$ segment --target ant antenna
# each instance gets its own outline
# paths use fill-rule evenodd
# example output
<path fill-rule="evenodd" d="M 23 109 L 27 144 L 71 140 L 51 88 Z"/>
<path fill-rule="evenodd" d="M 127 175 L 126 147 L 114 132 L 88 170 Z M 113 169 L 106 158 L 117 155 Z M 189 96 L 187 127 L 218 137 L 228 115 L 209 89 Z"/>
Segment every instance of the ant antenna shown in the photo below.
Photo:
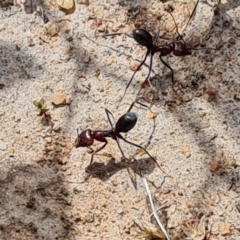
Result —
<path fill-rule="evenodd" d="M 178 28 L 178 24 L 176 22 L 174 17 L 172 13 L 174 9 L 173 8 L 172 6 L 168 5 L 168 8 L 166 10 L 171 16 L 174 22 L 174 23 L 176 30 L 177 33 L 179 37 L 180 36 L 182 35 L 180 34 Z"/>
<path fill-rule="evenodd" d="M 110 118 L 110 114 L 112 117 L 113 118 L 114 118 L 113 114 L 106 108 L 105 107 L 105 111 L 109 122 L 113 130 L 114 128 L 113 124 Z"/>
<path fill-rule="evenodd" d="M 168 4 L 168 9 L 165 10 L 171 15 L 171 16 L 174 22 L 176 29 L 176 31 L 179 37 L 182 37 L 182 34 L 180 34 L 178 28 L 178 24 L 176 22 L 174 17 L 172 13 L 173 11 L 173 7 L 169 5 Z M 197 3 L 196 3 L 194 8 L 189 18 L 187 23 L 184 28 L 182 32 L 184 32 L 189 24 L 191 20 L 192 19 L 194 14 L 195 14 L 197 6 L 198 6 L 199 0 L 197 0 Z"/>
<path fill-rule="evenodd" d="M 190 22 L 193 17 L 194 13 L 195 14 L 197 6 L 198 6 L 199 0 L 197 0 L 197 3 L 196 3 L 194 8 L 192 12 L 186 25 L 184 29 L 183 28 L 183 33 L 185 31 Z"/>

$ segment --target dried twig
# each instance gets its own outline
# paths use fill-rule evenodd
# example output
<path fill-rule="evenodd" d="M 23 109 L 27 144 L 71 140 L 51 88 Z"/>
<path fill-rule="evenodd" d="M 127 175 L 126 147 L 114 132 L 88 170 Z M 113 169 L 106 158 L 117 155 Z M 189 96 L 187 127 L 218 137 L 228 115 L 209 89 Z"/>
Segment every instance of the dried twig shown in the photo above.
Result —
<path fill-rule="evenodd" d="M 160 220 L 157 214 L 153 201 L 151 194 L 146 178 L 142 175 L 142 179 L 147 193 L 147 195 L 149 199 L 150 204 L 153 216 L 154 216 L 161 230 L 164 234 L 167 240 L 170 240 L 170 238 L 166 230 Z"/>

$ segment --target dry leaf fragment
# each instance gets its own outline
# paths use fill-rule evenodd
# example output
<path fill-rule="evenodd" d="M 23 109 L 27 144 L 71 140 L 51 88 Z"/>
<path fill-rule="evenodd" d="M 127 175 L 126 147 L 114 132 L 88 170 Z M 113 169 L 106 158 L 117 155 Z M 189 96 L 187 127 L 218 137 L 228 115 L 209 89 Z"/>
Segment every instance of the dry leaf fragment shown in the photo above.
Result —
<path fill-rule="evenodd" d="M 205 91 L 205 95 L 207 95 L 207 101 L 210 102 L 215 101 L 213 100 L 217 99 L 218 95 L 218 90 L 216 88 L 212 87 L 208 87 Z"/>
<path fill-rule="evenodd" d="M 53 94 L 51 98 L 53 103 L 56 105 L 62 105 L 66 104 L 66 96 L 61 92 L 57 92 Z"/>
<path fill-rule="evenodd" d="M 209 168 L 211 172 L 216 172 L 220 167 L 220 165 L 218 161 L 214 159 L 213 159 L 210 164 Z"/>
<path fill-rule="evenodd" d="M 91 29 L 95 29 L 101 25 L 102 25 L 102 19 L 98 18 L 95 18 L 93 22 L 90 26 Z"/>
<path fill-rule="evenodd" d="M 184 157 L 189 158 L 191 155 L 191 150 L 189 145 L 182 145 L 181 148 L 181 152 L 186 156 Z"/>
<path fill-rule="evenodd" d="M 226 236 L 231 235 L 231 224 L 227 223 L 222 223 L 220 227 L 220 232 L 222 236 Z"/>
<path fill-rule="evenodd" d="M 52 21 L 48 22 L 45 26 L 45 29 L 46 33 L 53 37 L 54 36 L 58 35 L 60 28 L 59 30 L 59 25 L 57 21 Z"/>
<path fill-rule="evenodd" d="M 129 70 L 136 71 L 139 66 L 139 63 L 137 62 L 131 62 L 129 68 L 131 69 Z M 140 70 L 140 69 L 139 68 L 139 70 Z"/>
<path fill-rule="evenodd" d="M 125 25 L 123 23 L 120 22 L 116 23 L 114 26 L 113 24 L 112 31 L 115 32 L 119 31 L 119 29 L 125 27 Z"/>
<path fill-rule="evenodd" d="M 144 149 L 141 149 L 138 153 L 139 156 L 142 156 L 147 153 L 146 152 Z"/>
<path fill-rule="evenodd" d="M 203 216 L 200 221 L 199 224 L 195 224 L 193 225 L 192 226 L 187 223 L 186 222 L 182 228 L 183 232 L 187 235 L 189 239 L 196 240 L 204 240 L 206 235 L 205 225 L 204 218 L 205 220 L 205 216 Z"/>
<path fill-rule="evenodd" d="M 89 0 L 78 0 L 77 3 L 79 4 L 83 4 L 88 6 L 89 4 Z"/>
<path fill-rule="evenodd" d="M 57 3 L 59 7 L 63 9 L 68 10 L 72 9 L 74 6 L 74 1 L 72 0 L 57 0 Z"/>
<path fill-rule="evenodd" d="M 225 43 L 221 38 L 216 46 L 216 50 L 218 50 L 222 48 L 225 44 Z"/>
<path fill-rule="evenodd" d="M 0 83 L 0 89 L 2 89 L 6 86 L 5 85 Z"/>
<path fill-rule="evenodd" d="M 157 112 L 148 111 L 146 115 L 147 118 L 152 119 L 156 118 L 159 113 Z"/>
<path fill-rule="evenodd" d="M 141 87 L 142 89 L 147 88 L 153 87 L 152 86 L 150 83 L 148 79 L 144 79 L 146 80 L 142 83 L 141 82 Z"/>
<path fill-rule="evenodd" d="M 91 60 L 91 56 L 89 52 L 87 51 L 84 52 L 83 62 L 86 63 L 90 62 Z"/>
<path fill-rule="evenodd" d="M 206 112 L 200 110 L 199 112 L 198 110 L 198 114 L 201 118 L 202 117 L 206 116 Z"/>
<path fill-rule="evenodd" d="M 163 233 L 158 227 L 153 224 L 149 222 L 144 221 L 140 227 L 140 225 L 136 223 L 139 228 L 140 228 L 141 232 L 137 232 L 139 233 L 137 235 L 144 238 L 148 240 L 164 240 L 166 239 L 164 234 Z"/>
<path fill-rule="evenodd" d="M 106 25 L 104 24 L 102 25 L 101 25 L 97 28 L 98 32 L 105 32 L 106 28 Z"/>
<path fill-rule="evenodd" d="M 107 65 L 111 65 L 115 60 L 115 56 L 110 56 L 107 60 Z"/>

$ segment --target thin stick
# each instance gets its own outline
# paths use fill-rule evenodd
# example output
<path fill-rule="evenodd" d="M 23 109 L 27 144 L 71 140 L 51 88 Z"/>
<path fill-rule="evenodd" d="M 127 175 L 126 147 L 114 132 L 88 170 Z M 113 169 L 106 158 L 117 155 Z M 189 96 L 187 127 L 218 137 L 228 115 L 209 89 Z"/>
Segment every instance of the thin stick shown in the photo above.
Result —
<path fill-rule="evenodd" d="M 152 198 L 151 193 L 146 179 L 142 174 L 142 178 L 146 191 L 147 195 L 149 199 L 150 204 L 153 216 L 154 216 L 158 224 L 158 225 L 165 236 L 167 240 L 170 240 L 170 238 L 166 230 L 160 220 L 157 214 Z"/>

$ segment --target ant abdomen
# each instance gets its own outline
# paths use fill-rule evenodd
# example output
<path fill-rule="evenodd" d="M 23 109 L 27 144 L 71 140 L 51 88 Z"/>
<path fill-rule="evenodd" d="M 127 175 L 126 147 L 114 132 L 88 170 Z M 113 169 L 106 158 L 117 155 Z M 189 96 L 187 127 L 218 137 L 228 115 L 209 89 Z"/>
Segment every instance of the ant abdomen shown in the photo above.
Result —
<path fill-rule="evenodd" d="M 149 48 L 153 45 L 153 39 L 150 33 L 143 29 L 134 29 L 132 33 L 133 33 L 133 36 L 135 40 L 136 41 L 141 45 L 146 47 Z"/>
<path fill-rule="evenodd" d="M 119 119 L 116 124 L 116 131 L 121 132 L 127 132 L 131 130 L 135 125 L 137 121 L 137 115 L 135 113 L 129 112 L 125 114 L 121 117 Z"/>

